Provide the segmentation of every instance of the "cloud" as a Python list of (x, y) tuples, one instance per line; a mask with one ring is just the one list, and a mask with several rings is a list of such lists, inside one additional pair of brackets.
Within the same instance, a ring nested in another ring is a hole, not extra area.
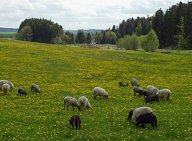
[[(155, 0), (53, 0), (8, 0), (2, 0), (0, 7), (0, 27), (14, 27), (18, 28), (21, 22), (22, 21), (27, 18), (43, 18), (50, 19), (53, 21), (57, 22), (62, 25), (64, 29), (87, 29), (91, 28), (104, 29), (111, 27), (114, 25), (118, 25), (123, 19), (127, 19), (132, 17), (152, 15), (160, 8), (164, 10), (168, 9), (170, 6), (179, 2), (178, 0), (163, 0), (159, 1)], [(187, 2), (187, 0), (183, 0), (183, 2)]]

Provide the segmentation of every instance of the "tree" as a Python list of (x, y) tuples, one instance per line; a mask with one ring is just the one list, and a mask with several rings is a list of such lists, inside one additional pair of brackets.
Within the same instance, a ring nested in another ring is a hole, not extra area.
[(91, 44), (92, 40), (91, 34), (89, 33), (87, 34), (87, 38), (86, 42), (89, 44)]
[(129, 41), (128, 46), (131, 48), (129, 49), (136, 50), (140, 48), (140, 41), (138, 37), (135, 33), (133, 33)]
[(141, 45), (142, 43), (142, 48), (146, 51), (155, 51), (155, 48), (156, 50), (159, 46), (159, 40), (154, 30), (152, 29), (151, 29), (148, 34), (144, 37), (142, 42)]
[(27, 41), (31, 41), (33, 33), (33, 32), (30, 26), (24, 26), (21, 30), (19, 39), (20, 38), (22, 40)]
[(127, 50), (130, 50), (131, 49), (129, 45), (129, 43), (131, 36), (129, 35), (125, 35), (125, 36), (119, 39), (118, 39), (117, 43), (116, 43), (118, 48), (123, 48)]
[(163, 44), (164, 40), (164, 35), (163, 31), (164, 27), (164, 12), (160, 9), (158, 10), (157, 10), (152, 20), (152, 27), (156, 33), (159, 39), (159, 40), (161, 47), (164, 43)]
[(142, 27), (140, 22), (139, 22), (135, 30), (137, 36), (143, 35), (142, 34)]
[(185, 37), (184, 26), (184, 18), (185, 17), (181, 16), (180, 21), (180, 25), (177, 25), (178, 30), (179, 28), (177, 35), (175, 36), (176, 40), (176, 48), (178, 51), (184, 49), (184, 47), (186, 43)]

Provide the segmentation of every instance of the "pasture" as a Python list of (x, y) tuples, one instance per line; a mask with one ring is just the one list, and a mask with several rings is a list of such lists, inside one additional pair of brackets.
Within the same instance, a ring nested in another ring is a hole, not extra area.
[(0, 38), (15, 38), (16, 32), (0, 32)]
[[(191, 120), (192, 114), (191, 110), (192, 106), (192, 51), (174, 52), (170, 54), (163, 54), (159, 52), (127, 51), (117, 51), (109, 49), (94, 49), (35, 43), (7, 40), (0, 40), (0, 80), (10, 80), (14, 83), (15, 89), (8, 95), (4, 95), (0, 93), (0, 140), (17, 140), (21, 141), (34, 140), (76, 140), (80, 141), (89, 140), (101, 141), (106, 140), (139, 140), (145, 141), (164, 140), (192, 140), (192, 124)], [(119, 87), (117, 82), (121, 81), (130, 83), (130, 79), (134, 77), (138, 79), (142, 87), (145, 88), (149, 85), (154, 85), (160, 89), (164, 88), (168, 88), (173, 92), (169, 101), (163, 101), (152, 103), (144, 103), (143, 97), (133, 96), (132, 88), (128, 87)], [(133, 123), (126, 121), (127, 115), (130, 110), (142, 106), (150, 106), (157, 115), (158, 124), (158, 128), (154, 130), (149, 124), (145, 129), (140, 127), (136, 127)], [(64, 96), (71, 96), (78, 98), (83, 95), (86, 96), (93, 107), (89, 110), (80, 111), (75, 108), (74, 112), (71, 106), (68, 110), (64, 110), (63, 101)], [(100, 99), (94, 100), (92, 94), (92, 89), (97, 86), (105, 88), (109, 94), (109, 99)], [(69, 119), (74, 114), (79, 114), (82, 121), (82, 128), (78, 131), (69, 127)], [(42, 94), (30, 94), (30, 87), (32, 83), (38, 84), (42, 90)], [(18, 88), (23, 88), (27, 90), (28, 96), (17, 96), (17, 92)]]

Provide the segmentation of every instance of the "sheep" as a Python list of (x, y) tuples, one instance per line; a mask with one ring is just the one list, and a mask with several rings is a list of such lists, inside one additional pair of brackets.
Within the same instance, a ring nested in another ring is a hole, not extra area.
[(150, 85), (147, 86), (147, 91), (149, 95), (152, 94), (158, 94), (156, 93), (160, 90), (154, 86)]
[(103, 97), (104, 98), (108, 98), (108, 93), (105, 91), (106, 90), (100, 87), (95, 87), (93, 90), (93, 96), (95, 100), (97, 96)]
[(24, 89), (20, 88), (18, 90), (18, 95), (21, 95), (19, 96), (23, 95), (27, 95), (27, 93)]
[(161, 100), (165, 99), (163, 100), (167, 99), (168, 101), (171, 94), (171, 91), (168, 89), (161, 89), (163, 90), (159, 90), (157, 94), (160, 100)]
[(4, 94), (8, 94), (10, 90), (10, 85), (6, 83), (2, 85), (2, 90)]
[(131, 80), (131, 84), (134, 88), (134, 86), (139, 86), (139, 83), (137, 79), (133, 78)]
[(144, 90), (143, 89), (143, 88), (138, 86), (134, 86), (133, 89), (134, 95), (135, 97), (136, 93), (138, 93), (140, 98), (140, 94), (141, 95), (145, 96), (143, 97), (148, 96), (148, 92)]
[(10, 86), (10, 90), (13, 90), (14, 89), (14, 85), (11, 81), (7, 80), (0, 80), (0, 90), (2, 90), (2, 85), (6, 83)]
[(141, 128), (142, 126), (144, 129), (145, 125), (145, 124), (150, 123), (154, 130), (156, 126), (157, 129), (157, 119), (155, 114), (153, 113), (145, 113), (147, 114), (140, 115), (136, 120), (136, 125), (137, 125), (141, 124)]
[(150, 95), (145, 98), (145, 103), (151, 102), (151, 104), (154, 100), (155, 101), (159, 102), (159, 98), (157, 94), (153, 94), (155, 95)]
[(151, 108), (149, 107), (141, 107), (137, 108), (133, 110), (130, 111), (128, 115), (128, 119), (127, 117), (128, 121), (130, 118), (132, 122), (136, 123), (137, 118), (141, 115), (148, 113), (152, 113), (153, 112)]
[(70, 118), (69, 122), (70, 126), (74, 127), (75, 124), (76, 129), (79, 129), (80, 131), (81, 124), (81, 120), (79, 116), (78, 115), (74, 115)]
[(41, 90), (39, 86), (35, 84), (33, 84), (31, 85), (31, 89), (30, 93), (33, 92), (33, 94), (36, 93), (41, 93)]
[(78, 109), (82, 109), (81, 108), (77, 100), (74, 98), (70, 96), (66, 96), (65, 98), (64, 96), (64, 110), (66, 105), (67, 106), (67, 110), (68, 110), (68, 106), (72, 106), (74, 111), (74, 107), (78, 107)]
[(80, 98), (79, 96), (78, 102), (81, 108), (91, 108), (91, 105), (89, 101), (85, 96), (81, 96)]
[(120, 87), (127, 86), (128, 86), (128, 83), (124, 83), (120, 81), (119, 83), (118, 83)]

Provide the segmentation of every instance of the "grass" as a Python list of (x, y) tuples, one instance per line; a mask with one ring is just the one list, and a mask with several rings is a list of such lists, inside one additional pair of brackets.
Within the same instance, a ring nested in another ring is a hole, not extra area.
[[(191, 93), (192, 89), (192, 51), (186, 51), (178, 53), (173, 51), (171, 54), (163, 54), (159, 52), (127, 51), (116, 51), (108, 49), (93, 49), (64, 46), (33, 43), (9, 40), (0, 40), (0, 79), (4, 79), (11, 80), (15, 85), (15, 89), (7, 97), (0, 93), (0, 140), (18, 140), (22, 141), (31, 140), (98, 140), (138, 140), (146, 141), (161, 140), (192, 140), (192, 126), (191, 117), (192, 97)], [(159, 88), (169, 88), (172, 92), (170, 101), (162, 101), (158, 103), (149, 104), (145, 104), (143, 98), (134, 97), (132, 89), (128, 87), (124, 88), (118, 87), (118, 81), (129, 82), (132, 77), (137, 78), (142, 87), (146, 88), (147, 85), (153, 85)], [(127, 115), (130, 110), (140, 106), (150, 106), (157, 115), (158, 123), (158, 128), (154, 131), (150, 125), (146, 129), (138, 128), (132, 123), (126, 120)], [(68, 111), (63, 109), (63, 97), (69, 95), (77, 98), (84, 95), (89, 99), (92, 106), (90, 110), (81, 111), (73, 110), (70, 106)], [(105, 88), (109, 93), (109, 99), (106, 100), (102, 99), (93, 100), (92, 94), (92, 90), (96, 85)], [(82, 129), (78, 131), (69, 127), (68, 121), (73, 114), (79, 114), (82, 120)], [(31, 83), (37, 83), (42, 89), (42, 94), (29, 94)], [(17, 91), (19, 87), (26, 89), (29, 93), (28, 96), (17, 96)]]
[(0, 32), (0, 38), (14, 38), (16, 34), (15, 32)]

